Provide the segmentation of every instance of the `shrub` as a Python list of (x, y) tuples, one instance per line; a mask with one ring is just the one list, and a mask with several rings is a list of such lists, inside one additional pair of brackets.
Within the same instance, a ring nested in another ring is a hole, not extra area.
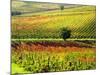
[(71, 30), (69, 30), (66, 28), (62, 28), (61, 30), (61, 34), (60, 35), (62, 39), (63, 37), (64, 41), (68, 38), (70, 38), (71, 34)]

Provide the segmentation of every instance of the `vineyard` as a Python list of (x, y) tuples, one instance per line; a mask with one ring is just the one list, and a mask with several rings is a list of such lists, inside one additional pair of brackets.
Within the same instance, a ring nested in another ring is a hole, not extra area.
[(95, 11), (95, 6), (79, 6), (81, 7), (68, 8), (70, 9), (65, 8), (64, 10), (56, 10), (41, 12), (32, 13), (19, 15), (17, 16), (12, 16), (12, 38), (15, 39), (22, 39), (37, 38), (41, 39), (48, 38), (58, 39), (60, 38), (60, 34), (61, 28), (65, 27), (66, 28), (70, 29), (71, 31), (71, 35), (70, 39), (94, 39), (96, 38), (95, 31), (96, 33), (96, 28), (95, 21), (96, 23), (95, 16), (96, 18)]
[(90, 6), (86, 5), (63, 4), (51, 3), (30, 2), (29, 2), (14, 0), (12, 0), (12, 13), (11, 38), (11, 47), (12, 51), (11, 62), (12, 70), (11, 74), (14, 75), (26, 73), (35, 73), (54, 72), (67, 71), (86, 70), (91, 70), (96, 69), (96, 7), (91, 5)]
[(23, 71), (13, 71), (12, 74), (19, 73), (34, 73), (49, 72), (66, 71), (84, 70), (96, 69), (94, 68), (96, 68), (96, 64), (95, 49), (95, 41), (87, 41), (89, 42), (83, 41), (72, 41), (62, 42), (64, 43), (57, 41), (59, 42), (49, 42), (51, 41), (47, 42), (48, 41), (42, 42), (44, 41), (40, 42), (25, 42), (19, 41), (21, 42), (17, 41), (19, 42), (12, 42), (12, 69), (14, 68), (13, 64), (17, 64), (20, 68), (23, 68)]

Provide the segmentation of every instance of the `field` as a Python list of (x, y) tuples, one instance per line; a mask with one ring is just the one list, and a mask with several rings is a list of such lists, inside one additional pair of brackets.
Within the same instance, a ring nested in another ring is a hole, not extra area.
[[(12, 1), (12, 18), (11, 33), (12, 40), (11, 38), (12, 60), (11, 58), (12, 64), (12, 73), (13, 75), (27, 73), (36, 73), (53, 72), (68, 71), (85, 70), (89, 70), (96, 69), (96, 7), (91, 5), (90, 6), (86, 5), (63, 4), (51, 3), (30, 2), (29, 2), (13, 0)], [(64, 6), (64, 9), (61, 9), (61, 6)], [(67, 37), (69, 36), (66, 37), (68, 34), (71, 36)], [(63, 31), (61, 30), (66, 29)], [(67, 34), (66, 33), (67, 30)]]
[(33, 73), (46, 72), (50, 72), (65, 71), (69, 71), (82, 70), (86, 70), (95, 69), (96, 67), (96, 62), (95, 51), (96, 53), (95, 46), (95, 41), (66, 41), (67, 42), (59, 41), (54, 42), (50, 41), (44, 41), (46, 42), (42, 41), (38, 42), (34, 41), (33, 42), (25, 41), (20, 41), (14, 42), (13, 40), (12, 45), (12, 69), (15, 68), (14, 64), (17, 64), (20, 68), (20, 69), (22, 68), (24, 69), (19, 71), (19, 69), (18, 69), (12, 72), (13, 74), (16, 73)]
[[(95, 11), (95, 6), (76, 5), (66, 5), (64, 10), (60, 10), (60, 6), (59, 9), (55, 9), (55, 10), (50, 7), (52, 10), (51, 10), (46, 11), (45, 9), (43, 13), (43, 11), (39, 12), (33, 7), (33, 9), (35, 12), (18, 15), (12, 16), (12, 38), (15, 39), (17, 38), (18, 39), (36, 38), (42, 39), (45, 38), (53, 38), (58, 39), (60, 38), (60, 34), (61, 28), (67, 28), (71, 30), (71, 37), (69, 38), (73, 39), (77, 38), (76, 39), (88, 38), (88, 39), (90, 38), (95, 39), (96, 35), (95, 34), (96, 25), (95, 25), (96, 20), (95, 16), (96, 18)], [(37, 3), (43, 7), (43, 4), (46, 4), (44, 3)], [(38, 8), (36, 9), (39, 9), (39, 7), (37, 4)], [(29, 11), (25, 8), (24, 10), (25, 10)], [(36, 3), (33, 3), (34, 7), (35, 6), (34, 4)], [(57, 6), (57, 4), (54, 5)], [(20, 7), (19, 7), (20, 9), (22, 8)], [(49, 3), (48, 5), (50, 6)], [(51, 6), (53, 5), (52, 3)], [(28, 5), (30, 5), (29, 3)], [(54, 6), (53, 8), (55, 8)], [(17, 11), (19, 11), (18, 9)]]

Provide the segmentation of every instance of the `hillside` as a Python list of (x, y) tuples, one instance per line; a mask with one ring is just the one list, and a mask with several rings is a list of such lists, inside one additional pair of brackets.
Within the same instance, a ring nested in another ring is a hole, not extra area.
[(17, 11), (15, 12), (28, 13), (41, 12), (45, 11), (56, 10), (60, 9), (60, 6), (63, 5), (65, 6), (65, 8), (77, 7), (81, 5), (66, 4), (61, 4), (51, 3), (41, 2), (43, 3), (39, 2), (35, 2), (27, 1), (13, 0), (12, 3), (12, 12), (13, 12)]
[[(21, 39), (28, 38), (60, 38), (60, 32), (61, 28), (65, 27), (70, 29), (71, 31), (71, 38), (74, 39), (76, 38), (79, 39), (85, 38), (90, 39), (95, 39), (96, 35), (96, 20), (95, 8), (97, 7), (93, 6), (77, 5), (73, 5), (63, 4), (65, 7), (64, 11), (59, 9), (59, 4), (46, 3), (30, 2), (22, 2), (14, 1), (12, 7), (12, 11), (19, 11), (24, 13), (24, 14), (19, 15), (15, 16), (12, 16), (12, 38), (23, 38)], [(38, 12), (41, 11), (43, 12)], [(28, 12), (26, 13), (24, 12)]]

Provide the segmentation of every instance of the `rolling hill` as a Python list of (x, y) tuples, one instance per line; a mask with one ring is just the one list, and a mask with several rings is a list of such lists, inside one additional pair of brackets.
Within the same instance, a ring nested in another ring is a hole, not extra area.
[[(92, 39), (90, 38), (95, 39), (96, 35), (96, 16), (95, 12), (96, 7), (94, 6), (81, 5), (65, 4), (57, 4), (49, 3), (33, 2), (17, 1), (12, 1), (12, 12), (17, 11), (22, 13), (19, 15), (13, 15), (12, 18), (12, 38), (23, 38), (21, 39), (30, 38), (60, 38), (60, 32), (61, 28), (66, 27), (64, 28), (69, 28), (71, 31), (71, 39), (85, 39), (83, 38)], [(60, 6), (63, 5), (65, 7), (64, 10), (60, 10)]]

